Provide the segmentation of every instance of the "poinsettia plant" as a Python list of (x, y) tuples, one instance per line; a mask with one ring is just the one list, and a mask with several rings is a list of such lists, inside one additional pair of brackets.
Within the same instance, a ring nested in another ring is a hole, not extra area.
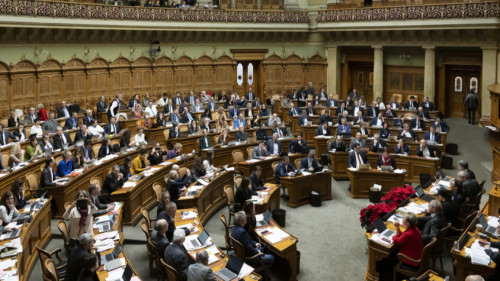
[(410, 196), (415, 192), (412, 187), (407, 185), (403, 187), (397, 187), (393, 189), (387, 194), (381, 198), (382, 202), (380, 203), (370, 205), (360, 211), (360, 218), (361, 226), (367, 229), (372, 226), (375, 221), (379, 218), (382, 217), (396, 208), (403, 201)]

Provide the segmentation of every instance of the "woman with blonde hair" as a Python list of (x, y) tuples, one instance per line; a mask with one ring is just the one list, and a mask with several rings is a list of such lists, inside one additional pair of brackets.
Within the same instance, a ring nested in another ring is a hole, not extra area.
[(43, 121), (47, 121), (48, 119), (47, 113), (45, 107), (44, 109), (44, 105), (40, 103), (38, 106), (37, 105), (38, 111), (37, 115), (39, 120)]
[(13, 110), (9, 119), (8, 120), (8, 127), (15, 127), (19, 126), (19, 122), (20, 120), (19, 118), (16, 110)]
[(23, 157), (21, 147), (19, 143), (14, 143), (16, 144), (12, 145), (10, 156), (8, 162), (8, 166), (11, 168), (17, 165), (22, 162), (23, 162)]
[(221, 119), (225, 121), (227, 119), (227, 115), (226, 112), (225, 112), (223, 107), (219, 107), (216, 113), (216, 117), (215, 115), (217, 121), (221, 120)]

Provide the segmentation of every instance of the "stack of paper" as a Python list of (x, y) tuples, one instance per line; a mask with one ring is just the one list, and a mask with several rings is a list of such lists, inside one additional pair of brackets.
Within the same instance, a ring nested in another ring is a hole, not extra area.
[(486, 253), (483, 247), (480, 245), (478, 240), (476, 240), (471, 246), (470, 248), (465, 248), (465, 250), (466, 256), (470, 256), (472, 265), (473, 264), (477, 264), (481, 265), (488, 266), (490, 262), (490, 258)]
[(168, 166), (172, 164), (172, 162), (164, 161), (166, 162), (163, 162), (157, 165), (164, 166)]
[(189, 219), (193, 219), (197, 217), (197, 213), (194, 211), (190, 211), (186, 212), (183, 212), (182, 215), (182, 219), (185, 220)]
[(427, 203), (420, 205), (414, 202), (411, 202), (411, 203), (404, 207), (399, 208), (400, 210), (401, 211), (405, 213), (410, 213), (419, 214), (424, 212), (428, 209), (428, 205), (430, 204)]
[(118, 231), (108, 231), (110, 232), (105, 232), (97, 235), (92, 239), (96, 240), (96, 245), (98, 241), (110, 239), (114, 240), (118, 235), (118, 239), (119, 238), (119, 234)]
[[(206, 249), (205, 249), (209, 255), (208, 264), (211, 264), (216, 262), (219, 261), (219, 258), (215, 255), (219, 253), (219, 252), (218, 248), (214, 245), (213, 245)], [(196, 259), (196, 252), (194, 252), (190, 255), (192, 256), (195, 261)]]
[(245, 162), (249, 163), (255, 163), (261, 161), (258, 159), (250, 159)]
[(378, 233), (374, 233), (376, 234), (372, 234), (371, 240), (379, 244), (383, 245), (387, 247), (391, 245), (392, 244), (392, 240), (387, 238), (383, 236)]
[(386, 221), (394, 223), (398, 222), (400, 224), (404, 223), (403, 222), (403, 216), (399, 214), (395, 214), (393, 215)]
[(128, 181), (124, 183), (123, 188), (134, 187), (136, 186), (136, 182), (134, 181)]
[(395, 168), (394, 173), (401, 174), (405, 173), (407, 171), (404, 169), (396, 169)]

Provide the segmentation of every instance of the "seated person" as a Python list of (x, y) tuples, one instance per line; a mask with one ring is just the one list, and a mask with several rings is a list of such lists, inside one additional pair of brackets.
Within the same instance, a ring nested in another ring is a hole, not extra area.
[(349, 111), (346, 105), (345, 101), (341, 101), (340, 104), (340, 106), (336, 108), (336, 112), (335, 115), (338, 115), (336, 116), (343, 114), (343, 112), (348, 112), (349, 114)]
[(289, 158), (287, 155), (282, 155), (280, 163), (276, 166), (275, 173), (275, 180), (277, 184), (280, 184), (280, 177), (284, 177), (292, 175), (294, 175), (296, 171), (296, 168), (290, 163)]
[(63, 152), (63, 158), (58, 164), (56, 174), (57, 177), (64, 177), (68, 175), (73, 171), (72, 154), (70, 151), (67, 150)]
[(327, 110), (325, 110), (324, 114), (320, 116), (319, 121), (318, 120), (320, 126), (321, 125), (324, 123), (327, 123), (329, 125), (333, 125), (333, 119), (331, 115), (330, 117), (330, 112), (327, 108)]
[(305, 110), (302, 110), (301, 115), (298, 119), (298, 125), (300, 126), (304, 126), (311, 122), (311, 117), (308, 115), (307, 114)]
[(107, 156), (113, 154), (113, 150), (111, 144), (111, 140), (109, 139), (104, 139), (98, 153), (98, 158), (102, 158)]
[(404, 105), (404, 109), (407, 110), (416, 110), (418, 105), (419, 104), (415, 101), (415, 97), (414, 96), (410, 96), (410, 100), (406, 101)]
[(193, 179), (197, 179), (201, 178), (205, 176), (207, 172), (203, 163), (204, 160), (201, 156), (194, 159), (193, 164), (192, 175)]
[(443, 207), (440, 201), (434, 200), (429, 203), (429, 207), (427, 212), (425, 216), (417, 218), (417, 221), (421, 230), (423, 244), (428, 244), (432, 239), (437, 236), (442, 228), (446, 226), (446, 219), (443, 213)]
[(253, 195), (258, 195), (257, 192), (252, 190), (252, 185), (250, 179), (246, 177), (244, 177), (241, 182), (239, 187), (236, 190), (234, 202), (236, 203), (235, 207), (236, 211), (243, 210), (247, 200), (251, 199)]
[(382, 128), (384, 122), (385, 122), (381, 112), (379, 112), (377, 116), (378, 117), (374, 117), (371, 122), (371, 126), (374, 127)]
[(405, 122), (403, 120), (403, 116), (404, 115), (400, 114), (392, 120), (392, 127), (402, 127)]
[(120, 139), (120, 148), (125, 148), (129, 149), (131, 147), (135, 146), (135, 141), (130, 142), (131, 136), (131, 130), (127, 129), (124, 129), (122, 135)]
[(169, 190), (163, 190), (162, 193), (161, 198), (162, 198), (160, 202), (158, 202), (157, 209), (157, 218), (162, 211), (164, 212), (166, 211), (166, 207), (167, 205), (170, 201), (170, 193), (167, 191)]
[(275, 127), (274, 125), (272, 131), (273, 135), (275, 132), (278, 136), (278, 138), (282, 138), (288, 135), (286, 128), (283, 127), (281, 122), (279, 121), (275, 123)]
[(359, 143), (356, 143), (353, 148), (353, 150), (349, 153), (348, 160), (348, 164), (349, 168), (354, 168), (359, 169), (360, 165), (363, 164), (368, 164), (369, 166), (369, 162), (365, 152), (361, 150)]
[(295, 139), (291, 141), (290, 142), (288, 146), (288, 153), (304, 153), (307, 151), (307, 147), (306, 142), (303, 138), (302, 135), (302, 133), (299, 133)]
[(183, 176), (184, 177), (180, 177), (178, 171), (172, 169), (169, 173), (167, 183), (167, 189), (169, 192), (171, 196), (171, 202), (177, 204), (178, 200), (180, 196), (184, 191), (186, 187), (189, 183), (191, 172), (187, 171)]
[(423, 98), (423, 102), (420, 105), (424, 110), (431, 111), (435, 110), (434, 104), (433, 103), (429, 101), (429, 96), (428, 98), (427, 96)]
[(131, 176), (130, 171), (130, 167), (131, 169), (133, 159), (129, 156), (127, 156), (124, 161), (124, 163), (121, 167), (120, 165), (119, 174), (120, 172), (123, 176), (123, 178), (124, 182), (128, 180), (128, 178)]
[(424, 131), (426, 130), (425, 123), (421, 118), (421, 116), (419, 115), (415, 115), (415, 119), (414, 117), (411, 121), (411, 126), (409, 127), (413, 130), (420, 130)]
[(326, 102), (326, 107), (329, 108), (334, 108), (338, 106), (338, 102), (333, 97), (333, 95), (329, 95), (329, 99)]
[(210, 138), (206, 129), (203, 129), (202, 131), (202, 135), (199, 140), (199, 154), (201, 157), (201, 153), (203, 149), (207, 149), (211, 147), (211, 143)]
[[(218, 139), (218, 143), (223, 145), (227, 145), (229, 142), (230, 141), (230, 137), (228, 133), (227, 129), (223, 129), (221, 134)], [(265, 129), (264, 130), (265, 132)]]
[(252, 189), (254, 191), (259, 191), (267, 189), (267, 187), (265, 183), (261, 177), (262, 173), (262, 169), (260, 165), (256, 165), (255, 168), (254, 172), (251, 173), (250, 178)]
[(367, 136), (368, 138), (371, 134), (371, 129), (369, 127), (369, 123), (367, 122), (362, 122), (359, 127), (358, 130), (358, 132), (360, 132), (362, 136)]
[(198, 134), (200, 131), (200, 126), (199, 128), (197, 120), (193, 119), (190, 123), (188, 127), (188, 131), (190, 135)]
[(357, 132), (355, 138), (351, 140), (350, 145), (350, 150), (353, 150), (355, 145), (355, 144), (359, 144), (361, 148), (366, 148), (366, 141), (362, 136), (360, 132)]
[(386, 108), (383, 113), (383, 117), (386, 118), (392, 118), (396, 117), (396, 112), (392, 110), (392, 106), (389, 104), (387, 104)]
[(276, 156), (280, 156), (282, 152), (282, 144), (280, 140), (279, 141), (278, 136), (275, 132), (272, 136), (272, 139), (268, 140), (267, 143), (267, 151), (269, 151), (272, 155)]
[[(158, 220), (163, 219), (167, 221), (168, 227), (166, 234), (166, 236), (169, 241), (173, 241), (174, 235), (174, 231), (176, 230), (175, 221), (175, 217), (177, 209), (177, 205), (173, 202), (169, 202), (166, 206), (166, 207), (165, 211), (160, 212), (158, 216)], [(194, 230), (194, 226), (190, 228), (180, 228), (179, 230), (183, 231), (184, 235), (188, 235)]]
[(94, 214), (94, 217), (100, 216), (105, 214), (113, 210), (115, 205), (111, 204), (107, 204), (103, 203), (99, 196), (101, 195), (101, 188), (100, 184), (90, 184), (88, 190), (90, 201), (97, 207), (98, 211), (98, 212)]
[(300, 112), (298, 108), (296, 108), (293, 102), (290, 105), (290, 107), (288, 111), (289, 116), (299, 116), (299, 112)]
[[(196, 263), (190, 265), (188, 269), (187, 276), (187, 280), (191, 281), (192, 280), (208, 280), (215, 281), (217, 280), (214, 275), (212, 269), (208, 266), (209, 256), (208, 252), (205, 250), (201, 250), (197, 252), (195, 257)], [(212, 4), (210, 1), (208, 6), (212, 8)]]
[[(244, 211), (240, 211), (235, 214), (235, 222), (231, 234), (232, 237), (243, 245), (245, 252), (245, 256), (250, 257), (254, 256), (262, 251), (262, 247), (260, 243), (253, 241), (248, 233), (244, 227), (247, 222), (247, 217)], [(274, 256), (268, 254), (264, 254), (260, 260), (260, 264), (252, 263), (251, 261), (250, 265), (254, 267), (258, 266), (261, 264), (269, 268), (271, 267), (274, 262)]]
[(400, 108), (400, 104), (396, 101), (395, 97), (392, 97), (391, 102), (390, 100), (389, 105), (391, 105), (391, 108), (395, 110), (399, 109)]
[(38, 143), (38, 141), (36, 137), (35, 136), (31, 136), (29, 142), (30, 140), (30, 144), (26, 147), (26, 150), (24, 156), (24, 161), (30, 161), (35, 160), (38, 156), (43, 154), (42, 148), (41, 147)]
[(396, 168), (396, 163), (394, 157), (393, 158), (390, 154), (390, 150), (388, 147), (384, 147), (384, 150), (382, 154), (380, 154), (377, 160), (377, 169), (381, 169), (382, 166), (391, 166), (394, 171)]
[(239, 118), (234, 119), (233, 123), (234, 127), (234, 129), (238, 129), (241, 126), (246, 127), (247, 123), (246, 124), (246, 119), (244, 118), (244, 114), (242, 113), (240, 113), (238, 117)]
[(332, 151), (334, 149), (337, 151), (346, 151), (347, 149), (345, 141), (342, 139), (342, 135), (337, 135), (335, 140), (331, 141), (328, 146), (328, 151)]
[(170, 127), (169, 134), (169, 139), (171, 139), (178, 138), (180, 135), (179, 123), (173, 123), (173, 127), (171, 129)]
[(450, 129), (449, 126), (445, 123), (447, 122), (440, 119), (442, 118), (438, 117), (437, 116), (432, 124), (436, 127), (436, 132), (439, 133), (443, 132), (444, 133), (448, 133)]
[(438, 197), (438, 199), (441, 203), (443, 208), (443, 213), (445, 217), (447, 222), (451, 222), (457, 217), (459, 213), (459, 209), (458, 209), (456, 204), (451, 199), (451, 192), (444, 188), (440, 188), (437, 193)]
[(91, 124), (88, 128), (89, 133), (93, 136), (100, 136), (105, 133), (104, 129), (99, 125), (96, 119), (93, 119)]
[(252, 155), (252, 159), (259, 159), (262, 157), (266, 157), (271, 155), (271, 153), (267, 150), (265, 141), (261, 140), (263, 141), (260, 141), (258, 146), (253, 149)]
[(265, 124), (266, 123), (262, 122), (261, 123), (256, 131), (256, 136), (257, 140), (262, 140), (267, 141), (268, 138), (267, 133), (267, 129), (265, 128)]
[(304, 171), (313, 172), (314, 170), (315, 169), (319, 167), (319, 165), (316, 159), (315, 158), (315, 153), (313, 152), (309, 152), (308, 156), (303, 158), (300, 163), (300, 169), (303, 169)]
[(367, 108), (367, 116), (370, 117), (375, 118), (377, 117), (379, 112), (379, 108), (377, 107), (377, 103), (376, 101), (372, 101), (371, 105)]
[(236, 132), (235, 136), (235, 140), (238, 142), (242, 142), (247, 141), (248, 137), (248, 133), (245, 130), (245, 128), (242, 124), (239, 128), (238, 132)]
[(147, 138), (144, 133), (144, 129), (142, 127), (138, 127), (137, 129), (137, 133), (134, 137), (134, 139), (136, 146), (146, 145), (147, 141)]
[[(319, 126), (316, 131), (316, 136), (330, 136), (332, 135), (327, 122), (325, 122)], [(340, 129), (340, 126), (339, 127)]]
[(66, 146), (71, 146), (73, 143), (68, 133), (63, 131), (62, 127), (58, 126), (56, 129), (56, 135), (53, 136), (54, 148), (54, 150), (61, 149), (62, 149)]
[(151, 165), (157, 165), (163, 162), (163, 158), (167, 155), (167, 151), (161, 147), (160, 143), (158, 142), (157, 142), (148, 157), (148, 159)]
[(139, 174), (146, 170), (150, 169), (151, 168), (150, 166), (146, 166), (145, 162), (147, 155), (147, 150), (143, 148), (140, 151), (139, 155), (132, 161), (132, 166), (130, 171), (131, 173), (131, 175)]
[(411, 153), (410, 149), (408, 145), (404, 143), (404, 139), (399, 139), (398, 142), (395, 147), (395, 153), (398, 154), (411, 155)]
[(67, 119), (66, 119), (64, 127), (66, 130), (70, 130), (73, 129), (78, 128), (78, 112), (72, 112), (71, 117)]
[(183, 147), (181, 143), (175, 143), (173, 149), (170, 150), (167, 155), (166, 160), (167, 160), (180, 156), (180, 152), (182, 151), (182, 147)]
[(417, 147), (416, 155), (419, 156), (428, 158), (433, 157), (440, 157), (440, 150), (432, 146), (428, 146), (427, 143), (428, 142), (424, 139), (423, 138), (420, 142), (420, 145), (418, 146)]
[[(500, 248), (500, 242), (489, 242), (481, 240), (478, 240), (480, 244), (480, 245), (484, 246), (484, 249), (487, 255), (490, 257), (491, 261), (495, 262), (497, 265), (500, 261), (500, 252), (498, 251)], [(500, 267), (496, 266), (494, 274), (487, 280), (490, 281), (500, 280)], [(500, 236), (500, 224), (496, 229), (495, 235)], [(492, 247), (496, 249), (496, 251), (493, 251)], [(466, 281), (472, 281), (472, 279), (468, 280), (466, 278)]]
[(337, 119), (337, 124), (340, 125), (342, 120), (342, 119), (346, 119), (346, 122), (351, 122), (351, 118), (348, 114), (347, 111), (344, 111)]
[(172, 242), (165, 250), (164, 255), (164, 259), (166, 263), (176, 270), (180, 281), (187, 281), (187, 275), (189, 264), (189, 262), (183, 248), (183, 244), (185, 240), (185, 234), (184, 230), (180, 229), (176, 229), (173, 232)]
[(102, 193), (110, 195), (113, 192), (117, 190), (123, 186), (124, 182), (124, 175), (120, 172), (120, 168), (118, 165), (114, 165), (110, 174), (106, 177), (102, 187)]
[[(168, 121), (167, 120), (165, 117), (164, 113), (163, 112), (159, 112), (156, 119), (156, 125), (159, 127), (166, 127)], [(106, 126), (105, 129), (106, 131)]]
[(452, 202), (453, 202), (458, 210), (460, 210), (460, 208), (465, 200), (465, 195), (463, 191), (463, 184), (460, 180), (456, 179), (452, 179), (450, 180), (451, 198)]
[(428, 141), (431, 141), (435, 143), (440, 144), (441, 142), (441, 138), (440, 133), (438, 133), (436, 132), (436, 128), (433, 124), (432, 126), (431, 124), (430, 131), (425, 133), (424, 135), (424, 139)]
[(13, 132), (13, 134), (17, 139), (17, 141), (22, 142), (26, 141), (28, 136), (26, 134), (26, 130), (25, 132), (24, 126), (23, 124), (19, 124), (17, 130), (16, 128)]
[(410, 139), (416, 142), (418, 139), (418, 137), (408, 125), (409, 124), (405, 123), (404, 122), (403, 127), (398, 133), (398, 139), (404, 138), (406, 139)]
[(385, 148), (389, 147), (388, 146), (387, 142), (385, 140), (381, 139), (379, 134), (375, 134), (373, 139), (371, 142), (370, 152), (376, 152), (380, 149)]
[(337, 129), (338, 133), (338, 134), (345, 135), (351, 135), (352, 133), (351, 129), (345, 118), (342, 118), (341, 120), (341, 124), (339, 124)]
[(13, 219), (17, 218), (19, 214), (18, 210), (15, 206), (15, 202), (14, 193), (11, 191), (6, 191), (2, 196), (0, 202), (0, 219), (2, 222), (2, 226), (6, 226), (13, 221)]
[(419, 107), (417, 111), (416, 115), (421, 117), (422, 120), (426, 121), (430, 119), (431, 119), (431, 117), (427, 109), (426, 111), (423, 107)]
[(388, 122), (384, 122), (381, 129), (380, 130), (379, 134), (382, 139), (388, 139), (392, 132), (391, 131), (388, 127)]
[(366, 122), (367, 121), (365, 117), (363, 115), (363, 111), (361, 110), (360, 109), (357, 113), (356, 117), (354, 119), (354, 125), (359, 125), (363, 122)]

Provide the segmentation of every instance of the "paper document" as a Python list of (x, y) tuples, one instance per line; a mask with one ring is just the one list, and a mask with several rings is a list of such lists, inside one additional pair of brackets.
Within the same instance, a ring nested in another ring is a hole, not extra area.
[(163, 166), (167, 166), (172, 165), (172, 162), (168, 162), (167, 161), (163, 162), (157, 165)]
[(134, 181), (128, 181), (124, 183), (123, 188), (134, 187), (136, 186), (136, 182)]

